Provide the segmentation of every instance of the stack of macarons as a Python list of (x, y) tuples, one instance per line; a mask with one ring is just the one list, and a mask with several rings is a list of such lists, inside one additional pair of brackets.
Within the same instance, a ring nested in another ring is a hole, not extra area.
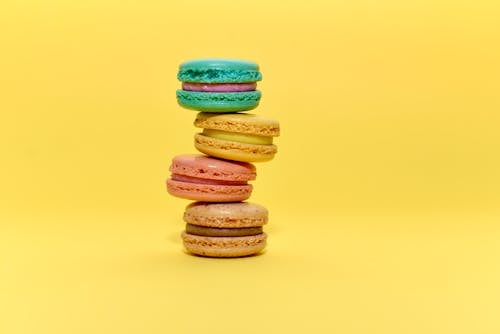
[(175, 156), (170, 167), (171, 176), (166, 182), (168, 192), (174, 196), (195, 201), (187, 206), (184, 213), (185, 228), (182, 237), (185, 248), (192, 254), (211, 257), (237, 257), (255, 254), (263, 250), (266, 244), (267, 236), (262, 227), (268, 220), (268, 211), (263, 206), (245, 201), (251, 196), (253, 188), (248, 182), (256, 179), (256, 168), (252, 163), (272, 160), (277, 150), (272, 138), (280, 135), (279, 123), (272, 119), (245, 112), (258, 106), (262, 93), (256, 89), (256, 82), (263, 79), (258, 66), (255, 62), (230, 59), (199, 59), (180, 64), (178, 78), (182, 83), (182, 89), (177, 91), (177, 100), (182, 107), (199, 111), (193, 125), (204, 130), (194, 136), (194, 147), (203, 154), (188, 154)]

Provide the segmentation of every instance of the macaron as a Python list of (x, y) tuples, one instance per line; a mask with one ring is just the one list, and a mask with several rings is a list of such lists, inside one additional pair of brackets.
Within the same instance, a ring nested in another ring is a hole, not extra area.
[(279, 122), (275, 120), (258, 115), (243, 113), (220, 114), (207, 113), (203, 112), (198, 114), (194, 122), (195, 127), (203, 128), (202, 132), (195, 135), (194, 139), (196, 149), (201, 152), (214, 157), (236, 161), (251, 162), (260, 162), (272, 160), (277, 151), (277, 147), (273, 143), (273, 137), (279, 136), (280, 132)]
[(256, 82), (261, 80), (262, 76), (256, 63), (249, 61), (232, 59), (210, 58), (204, 58), (185, 62), (180, 65), (177, 77), (182, 83), (182, 89), (176, 91), (177, 99), (179, 104), (186, 108), (200, 111), (213, 112), (233, 112), (250, 110), (256, 107), (259, 103), (261, 96), (261, 92), (256, 89)]
[(266, 245), (267, 235), (263, 231), (262, 226), (268, 222), (268, 213), (267, 209), (260, 205), (246, 202), (226, 203), (213, 203), (195, 202), (186, 207), (184, 215), (184, 220), (186, 223), (186, 229), (181, 235), (186, 250), (194, 254), (210, 257), (238, 257), (252, 255), (258, 253), (264, 249)]
[(166, 182), (167, 190), (171, 195), (181, 198), (198, 201), (213, 202), (229, 202), (242, 201), (248, 199), (252, 192), (253, 186), (247, 182), (256, 179), (256, 171), (255, 166), (249, 163), (223, 160), (210, 157), (203, 155), (180, 155), (173, 158), (170, 168), (171, 176)]

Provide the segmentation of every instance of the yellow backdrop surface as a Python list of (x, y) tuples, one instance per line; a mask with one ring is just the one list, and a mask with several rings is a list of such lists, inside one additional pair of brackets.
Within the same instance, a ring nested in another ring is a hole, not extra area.
[[(361, 333), (499, 333), (500, 285), (500, 4), (496, 1), (369, 1), (140, 1), (54, 0), (38, 1), (2, 0), (0, 8), (0, 333)], [(269, 243), (266, 254), (250, 258), (219, 260), (189, 256), (183, 252), (179, 234), (183, 228), (182, 214), (186, 201), (167, 196), (164, 184), (173, 155), (193, 152), (194, 112), (178, 107), (175, 97), (177, 68), (180, 62), (197, 57), (233, 57), (258, 61), (265, 79), (258, 85), (264, 95), (256, 112), (280, 120), (279, 153), (272, 162), (259, 164), (252, 201), (265, 205), (270, 210)]]

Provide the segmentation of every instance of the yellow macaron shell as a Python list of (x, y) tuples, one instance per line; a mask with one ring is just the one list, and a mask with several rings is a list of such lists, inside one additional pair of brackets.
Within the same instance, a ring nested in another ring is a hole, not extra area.
[(275, 137), (280, 135), (279, 121), (259, 115), (243, 113), (218, 114), (202, 112), (195, 117), (194, 125), (199, 128), (218, 130), (230, 132), (234, 132), (269, 137)]
[(240, 133), (217, 130), (209, 129), (204, 129), (202, 134), (209, 137), (218, 139), (238, 142), (250, 144), (263, 145), (269, 145), (273, 143), (273, 138), (269, 137)]
[(246, 162), (262, 162), (272, 160), (277, 151), (277, 147), (273, 144), (269, 145), (260, 145), (244, 143), (213, 138), (200, 134), (195, 134), (194, 138), (195, 142), (195, 148), (199, 151), (210, 156), (230, 160)]

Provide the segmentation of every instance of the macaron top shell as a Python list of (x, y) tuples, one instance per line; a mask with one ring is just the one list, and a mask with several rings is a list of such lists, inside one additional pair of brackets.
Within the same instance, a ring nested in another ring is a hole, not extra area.
[(256, 167), (250, 163), (217, 159), (204, 155), (180, 155), (173, 158), (170, 168), (170, 172), (173, 174), (204, 179), (234, 181), (246, 181), (255, 180), (256, 176)]
[(259, 70), (259, 66), (255, 63), (250, 61), (234, 59), (212, 58), (205, 58), (203, 59), (198, 59), (185, 62), (180, 65), (177, 77), (179, 81), (186, 82), (219, 83), (238, 83), (259, 81), (263, 78)]
[(262, 226), (268, 222), (268, 210), (263, 206), (253, 203), (246, 202), (224, 203), (215, 203), (195, 202), (188, 205), (185, 210), (184, 217), (184, 221), (189, 224), (212, 227), (225, 228), (238, 228)]
[(217, 130), (249, 134), (272, 137), (279, 136), (280, 132), (279, 122), (273, 119), (253, 114), (241, 113), (217, 114), (202, 112), (197, 115), (194, 124), (195, 126), (200, 128)]

